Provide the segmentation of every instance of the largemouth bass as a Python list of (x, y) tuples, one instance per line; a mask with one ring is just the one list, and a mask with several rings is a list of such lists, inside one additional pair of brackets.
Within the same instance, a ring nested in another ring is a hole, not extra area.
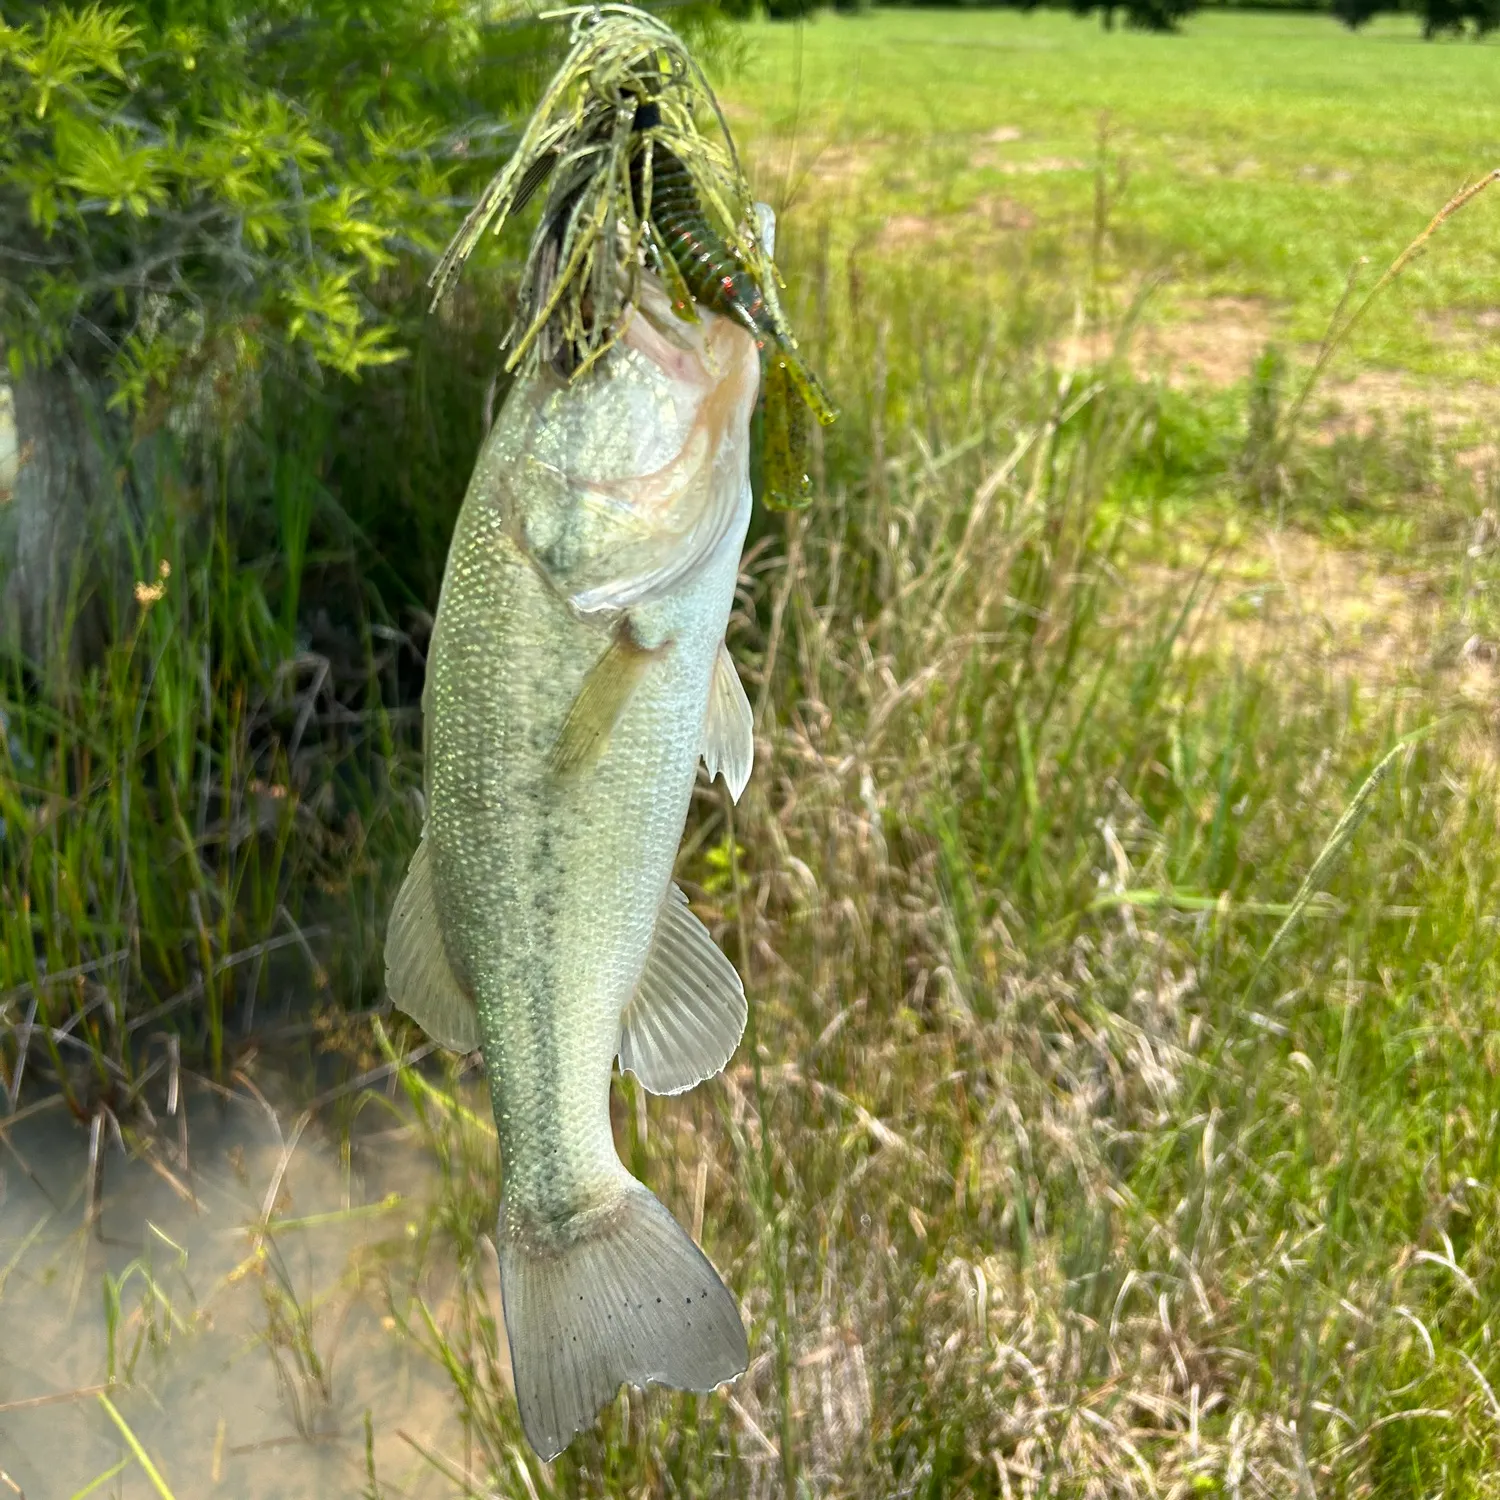
[(497, 1245), (515, 1388), (524, 1431), (541, 1456), (555, 1457), (625, 1382), (707, 1391), (747, 1368), (747, 1341), (735, 1301), (701, 1250), (616, 1154), (608, 1106), (615, 1057), (654, 1093), (680, 1092), (721, 1070), (737, 1045), (747, 1016), (742, 984), (671, 880), (700, 756), (739, 795), (751, 773), (751, 710), (723, 642), (750, 510), (748, 428), (759, 376), (755, 343), (743, 328), (706, 310), (694, 326), (673, 317), (665, 291), (649, 277), (618, 345), (573, 387), (543, 369), (517, 383), (488, 437), (457, 521), (436, 616), (424, 695), (426, 826), (390, 921), (386, 966), (391, 997), (443, 1045), (484, 1052), (501, 1150), (503, 1185)]

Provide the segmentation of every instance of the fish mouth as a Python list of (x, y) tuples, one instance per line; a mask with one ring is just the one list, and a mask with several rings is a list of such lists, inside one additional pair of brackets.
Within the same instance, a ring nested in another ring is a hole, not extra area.
[[(580, 617), (608, 614), (656, 599), (676, 589), (711, 557), (734, 525), (744, 497), (728, 465), (747, 456), (736, 435), (746, 429), (759, 377), (759, 362), (752, 338), (738, 325), (710, 313), (689, 335), (672, 326), (664, 295), (632, 313), (620, 346), (621, 357), (641, 362), (653, 391), (673, 393), (682, 404), (670, 437), (676, 451), (647, 473), (623, 471), (617, 456), (597, 434), (598, 416), (579, 439), (578, 452), (536, 454), (523, 436), (520, 456), (547, 497), (541, 508), (517, 506), (506, 516), (506, 529), (557, 595)], [(542, 421), (567, 391), (542, 380), (530, 392), (531, 421)]]

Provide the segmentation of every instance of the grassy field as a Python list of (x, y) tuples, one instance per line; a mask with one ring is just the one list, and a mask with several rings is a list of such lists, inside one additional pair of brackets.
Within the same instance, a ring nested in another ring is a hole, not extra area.
[[(1309, 17), (1202, 17), (1179, 39), (1113, 35), (1060, 16), (886, 14), (745, 31), (746, 62), (726, 91), (761, 186), (784, 205), (792, 305), (845, 415), (816, 454), (817, 504), (801, 519), (756, 517), (730, 642), (758, 712), (756, 776), (738, 808), (704, 788), (680, 860), (681, 881), (747, 977), (753, 1027), (727, 1076), (679, 1100), (618, 1091), (622, 1153), (701, 1239), (745, 1305), (754, 1365), (729, 1399), (628, 1394), (557, 1464), (530, 1462), (505, 1390), (490, 1266), (499, 1177), (482, 1087), (432, 1058), (408, 1064), (400, 1021), (323, 1021), (319, 1110), (286, 1139), (252, 1246), (274, 1238), (278, 1183), (297, 1186), (299, 1130), (324, 1131), (354, 1183), (383, 1148), (353, 1118), (368, 1089), (403, 1084), (405, 1132), (433, 1157), (431, 1207), (357, 1279), (357, 1297), (450, 1378), (463, 1438), (427, 1469), (440, 1494), (1089, 1497), (1493, 1497), (1500, 1468), (1500, 1199), (1500, 829), (1496, 829), (1500, 453), (1475, 415), (1445, 426), (1414, 401), (1500, 378), (1483, 317), (1500, 300), (1499, 197), (1477, 199), (1372, 312), (1336, 369), (1409, 380), (1387, 410), (1295, 428), (1268, 338), (1305, 363), (1359, 254), (1387, 263), (1463, 180), (1500, 161), (1494, 46), (1424, 46), (1394, 22), (1355, 38)], [(102, 1102), (166, 1172), (187, 1173), (165, 1121), (175, 1054), (132, 1047), (175, 1010), (189, 1067), (241, 1096), (270, 1070), (274, 1039), (240, 1034), (310, 997), (348, 1011), (377, 1002), (382, 921), (415, 833), (414, 625), (393, 577), (428, 605), (439, 505), (415, 522), (391, 473), (464, 470), (488, 370), (480, 318), (419, 346), (420, 394), (343, 435), (283, 422), (240, 476), (264, 518), (259, 569), (165, 533), (147, 539), (135, 631), (92, 685), (51, 703), (18, 677), (0, 704), (0, 951), (28, 981), (0, 994), (29, 1037), (28, 1111), (61, 1085), (107, 1147)], [(82, 1188), (64, 1214), (0, 1221), (0, 1299), (35, 1299), (142, 1253), (91, 1244)], [(337, 1334), (327, 1298), (268, 1279), (263, 1343), (278, 1366), (315, 1371)], [(364, 599), (324, 678), (285, 584), (291, 547), (302, 597)], [(373, 1496), (404, 1494), (352, 1406), (319, 1419)], [(187, 1332), (113, 1395), (126, 1422), (148, 1418)], [(1135, 286), (1171, 264), (1150, 359), (1129, 358)], [(161, 1296), (137, 1276), (114, 1323), (154, 1328)], [(180, 1496), (208, 1486), (160, 1437), (155, 1461)], [(1230, 323), (1245, 328), (1227, 365), (1191, 368)], [(111, 1342), (69, 1368), (81, 1387), (114, 1368)]]
[[(1493, 102), (1500, 52), (1495, 43), (1422, 43), (1414, 20), (1386, 18), (1353, 35), (1329, 17), (1206, 12), (1175, 37), (1104, 32), (1097, 22), (1057, 13), (880, 11), (856, 18), (823, 15), (801, 28), (767, 25), (747, 29), (748, 67), (727, 88), (739, 130), (761, 162), (760, 188), (805, 226), (828, 222), (837, 248), (892, 253), (919, 248), (971, 269), (991, 296), (1023, 269), (1080, 286), (1092, 270), (1102, 147), (1110, 244), (1104, 274), (1114, 285), (1169, 271), (1162, 309), (1202, 326), (1204, 299), (1251, 299), (1254, 324), (1291, 341), (1318, 341), (1353, 265), (1364, 256), (1380, 271), (1458, 188), (1500, 163), (1500, 115)], [(1430, 377), (1500, 379), (1494, 308), (1500, 300), (1500, 202), (1455, 225), (1351, 346), (1347, 368), (1395, 368)]]

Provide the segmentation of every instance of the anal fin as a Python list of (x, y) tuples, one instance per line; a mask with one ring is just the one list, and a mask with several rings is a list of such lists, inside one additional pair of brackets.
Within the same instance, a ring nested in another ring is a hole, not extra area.
[(749, 780), (753, 764), (754, 751), (752, 710), (726, 644), (721, 641), (713, 670), (701, 754), (710, 780), (721, 772), (736, 803)]
[(385, 947), (387, 989), (395, 1005), (414, 1019), (435, 1042), (456, 1052), (469, 1053), (480, 1047), (476, 1009), (473, 1001), (454, 976), (443, 943), (434, 894), (430, 846), (425, 834), (419, 843), (393, 907)]
[(628, 617), (622, 620), (609, 646), (587, 674), (551, 753), (551, 767), (559, 776), (576, 775), (595, 763), (605, 750), (614, 727), (636, 689), (648, 665), (670, 648), (670, 642), (654, 648), (643, 647), (635, 641)]
[(633, 1072), (647, 1090), (656, 1094), (680, 1094), (720, 1071), (730, 1059), (743, 1033), (747, 1017), (747, 1003), (739, 975), (692, 912), (682, 891), (673, 883), (662, 904), (641, 980), (622, 1014), (619, 1056), (621, 1070)]

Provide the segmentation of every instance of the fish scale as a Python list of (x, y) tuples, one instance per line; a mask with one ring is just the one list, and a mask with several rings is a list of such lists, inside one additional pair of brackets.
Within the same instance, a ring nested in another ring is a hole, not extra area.
[[(479, 1009), (488, 1073), (502, 1084), (497, 1112), (511, 1209), (539, 1204), (599, 1175), (614, 1162), (606, 1101), (620, 1015), (640, 975), (688, 809), (717, 638), (702, 622), (728, 616), (743, 534), (730, 536), (684, 593), (635, 612), (639, 628), (675, 643), (669, 659), (635, 695), (591, 776), (557, 792), (546, 759), (585, 677), (609, 639), (598, 624), (575, 619), (492, 515), (470, 534), (461, 526), (453, 544), (473, 559), (455, 570), (442, 598), (444, 632), (433, 654), (432, 836), (439, 901), (458, 914), (444, 933), (455, 971), (466, 973), (480, 1002), (491, 991), (500, 999)], [(508, 600), (504, 618), (495, 618), (496, 598)], [(592, 1002), (565, 1006), (559, 999), (576, 995)], [(506, 1088), (508, 1078), (526, 1078), (525, 1089)]]

